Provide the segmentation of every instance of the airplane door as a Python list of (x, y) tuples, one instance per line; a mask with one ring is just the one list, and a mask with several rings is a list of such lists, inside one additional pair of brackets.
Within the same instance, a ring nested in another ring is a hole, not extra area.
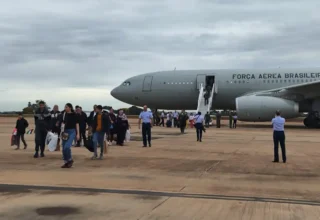
[(204, 88), (206, 84), (206, 75), (204, 74), (200, 74), (198, 75), (197, 76), (197, 81), (196, 79), (197, 83), (197, 88), (198, 90), (202, 87), (201, 86), (202, 83)]
[(142, 91), (145, 92), (149, 92), (151, 91), (152, 83), (153, 76), (145, 76), (143, 84), (143, 87)]

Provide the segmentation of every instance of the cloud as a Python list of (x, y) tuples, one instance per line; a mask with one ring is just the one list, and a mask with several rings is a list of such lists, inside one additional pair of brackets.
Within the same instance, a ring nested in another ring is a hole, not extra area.
[(311, 0), (302, 3), (297, 0), (286, 0), (282, 1), (268, 0), (191, 0), (162, 1), (134, 0), (125, 2), (113, 0), (103, 1), (94, 0), (90, 1), (78, 0), (63, 1), (39, 0), (27, 1), (21, 0), (3, 2), (0, 9), (0, 77), (1, 110), (21, 109), (29, 101), (42, 98), (52, 105), (56, 103), (63, 105), (67, 102), (76, 102), (87, 109), (91, 109), (92, 104), (98, 103), (120, 107), (127, 105), (110, 97), (110, 90), (129, 77), (142, 73), (176, 68), (180, 69), (239, 68), (296, 67), (311, 67), (318, 66), (318, 58), (320, 54), (320, 26), (319, 1)]

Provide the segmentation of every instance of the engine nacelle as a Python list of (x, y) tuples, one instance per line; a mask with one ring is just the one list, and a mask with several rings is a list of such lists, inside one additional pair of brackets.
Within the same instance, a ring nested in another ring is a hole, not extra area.
[(277, 110), (280, 110), (282, 117), (287, 118), (294, 118), (299, 116), (299, 104), (293, 101), (275, 97), (263, 96), (256, 96), (250, 95), (252, 96), (244, 96), (236, 98), (236, 107), (238, 119), (244, 121), (270, 121), (274, 117)]

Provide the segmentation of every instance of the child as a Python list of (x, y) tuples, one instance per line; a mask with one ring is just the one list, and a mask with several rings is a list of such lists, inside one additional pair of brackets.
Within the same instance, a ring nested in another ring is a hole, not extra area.
[(17, 147), (16, 150), (19, 150), (20, 148), (20, 138), (24, 145), (24, 149), (28, 148), (27, 147), (26, 140), (25, 142), (24, 135), (29, 124), (28, 123), (26, 119), (25, 120), (23, 116), (20, 112), (18, 119), (16, 123), (16, 127), (15, 128), (17, 129), (16, 142)]

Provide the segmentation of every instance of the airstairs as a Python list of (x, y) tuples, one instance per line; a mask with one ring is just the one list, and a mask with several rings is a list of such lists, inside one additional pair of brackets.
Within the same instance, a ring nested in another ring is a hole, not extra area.
[(205, 97), (204, 99), (205, 87), (204, 89), (203, 84), (201, 84), (199, 92), (198, 101), (198, 103), (197, 112), (201, 112), (202, 115), (204, 115), (208, 112), (210, 113), (212, 105), (214, 93), (216, 92), (215, 84), (214, 83), (210, 93), (209, 101), (207, 105), (205, 105)]

